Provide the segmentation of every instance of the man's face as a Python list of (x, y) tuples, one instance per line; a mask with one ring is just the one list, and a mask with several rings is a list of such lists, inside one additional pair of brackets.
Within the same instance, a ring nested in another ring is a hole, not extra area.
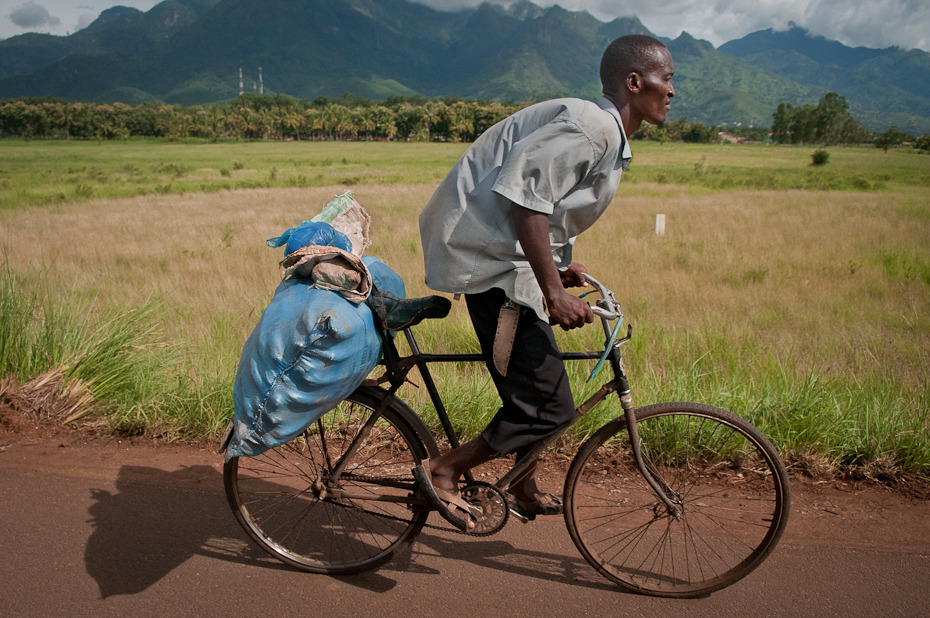
[(674, 68), (670, 52), (666, 49), (661, 48), (656, 51), (660, 61), (649, 71), (641, 75), (641, 88), (639, 94), (636, 98), (637, 107), (643, 119), (654, 125), (660, 124), (666, 120), (670, 108), (671, 98), (675, 96), (675, 91), (671, 81), (674, 74)]

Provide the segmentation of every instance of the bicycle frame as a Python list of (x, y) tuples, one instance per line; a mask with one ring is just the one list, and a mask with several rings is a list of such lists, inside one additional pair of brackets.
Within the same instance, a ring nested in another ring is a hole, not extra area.
[[(598, 300), (596, 313), (600, 319), (607, 340), (603, 351), (564, 352), (562, 360), (608, 360), (614, 376), (579, 406), (576, 407), (576, 419), (597, 405), (613, 392), (618, 394), (625, 415), (635, 462), (641, 474), (675, 519), (681, 518), (681, 508), (667, 495), (668, 486), (658, 482), (648, 468), (642, 455), (629, 383), (625, 373), (619, 348), (632, 338), (632, 326), (628, 325), (627, 336), (616, 341), (616, 328), (611, 328), (611, 319), (622, 319), (617, 302), (610, 291), (587, 274), (587, 278), (602, 296)], [(386, 374), (382, 379), (391, 383), (387, 402), (404, 382), (413, 367), (417, 368), (448, 440), (453, 448), (459, 447), (460, 443), (428, 366), (433, 363), (468, 362), (487, 362), (482, 354), (456, 353), (433, 354), (421, 352), (411, 328), (403, 331), (411, 352), (410, 356), (401, 356), (393, 338), (386, 332), (383, 337), (384, 347), (383, 358)], [(509, 472), (493, 485), (503, 492), (562, 432), (539, 443), (519, 460)], [(476, 479), (468, 471), (464, 476), (470, 484)]]
[[(589, 278), (598, 300), (591, 308), (600, 319), (606, 341), (596, 351), (566, 352), (563, 360), (595, 360), (589, 382), (607, 365), (613, 375), (601, 377), (591, 396), (575, 408), (575, 420), (615, 393), (624, 413), (611, 409), (612, 418), (583, 442), (566, 472), (563, 491), (565, 525), (572, 540), (589, 565), (626, 590), (658, 596), (687, 598), (706, 595), (744, 577), (768, 557), (784, 530), (791, 501), (788, 474), (772, 442), (746, 420), (726, 410), (699, 403), (665, 402), (634, 409), (620, 347), (631, 339), (632, 327), (618, 340), (623, 318), (611, 291)], [(247, 534), (269, 554), (298, 569), (316, 573), (349, 574), (377, 567), (414, 539), (426, 525), (430, 512), (441, 508), (416, 467), (441, 453), (436, 440), (445, 434), (453, 448), (461, 446), (430, 364), (483, 362), (493, 372), (493, 363), (481, 353), (425, 353), (410, 328), (400, 332), (380, 331), (383, 370), (368, 379), (339, 406), (318, 418), (301, 439), (253, 457), (231, 457), (222, 469), (227, 500)], [(527, 472), (544, 449), (552, 446), (558, 435), (532, 446), (499, 480), (480, 481), (467, 472), (458, 487), (462, 498), (477, 509), (473, 534), (483, 537), (500, 531), (513, 515), (525, 523), (536, 516), (521, 509), (508, 489)], [(432, 432), (403, 399), (400, 390), (416, 367), (421, 375), (414, 386), (424, 385), (444, 432)], [(449, 513), (442, 512), (456, 528), (461, 528)]]

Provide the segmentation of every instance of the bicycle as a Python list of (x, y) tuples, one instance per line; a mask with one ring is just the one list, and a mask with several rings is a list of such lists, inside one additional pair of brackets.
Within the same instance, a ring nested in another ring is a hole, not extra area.
[[(623, 412), (582, 443), (567, 472), (563, 492), (565, 524), (581, 555), (600, 573), (628, 591), (663, 597), (697, 597), (731, 585), (755, 569), (774, 549), (785, 528), (791, 504), (787, 470), (768, 439), (745, 420), (725, 410), (697, 403), (659, 403), (634, 410), (620, 349), (632, 336), (632, 326), (618, 339), (623, 316), (612, 292), (588, 275), (597, 298), (594, 309), (606, 337), (603, 351), (564, 352), (565, 360), (598, 360), (591, 378), (608, 364), (614, 375), (576, 409), (576, 418), (616, 393)], [(230, 506), (248, 535), (269, 554), (295, 568), (315, 573), (348, 574), (378, 567), (411, 542), (425, 525), (430, 509), (412, 476), (412, 469), (425, 458), (439, 456), (438, 444), (422, 419), (395, 394), (416, 366), (450, 445), (460, 444), (428, 366), (440, 362), (485, 362), (481, 354), (431, 354), (421, 352), (411, 328), (403, 330), (411, 354), (402, 357), (391, 334), (383, 330), (385, 374), (364, 384), (336, 408), (320, 417), (299, 438), (259, 456), (231, 458), (224, 467), (225, 489)], [(470, 536), (486, 536), (502, 530), (509, 518), (507, 485), (541, 452), (556, 440), (553, 436), (517, 462), (513, 469), (493, 484), (463, 476), (462, 496), (482, 511)]]

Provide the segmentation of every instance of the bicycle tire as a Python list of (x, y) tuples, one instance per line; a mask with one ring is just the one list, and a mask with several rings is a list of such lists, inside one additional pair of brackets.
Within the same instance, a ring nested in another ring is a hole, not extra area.
[[(238, 521), (253, 540), (272, 556), (295, 568), (313, 573), (350, 574), (374, 568), (384, 563), (416, 537), (427, 519), (428, 511), (412, 508), (409, 499), (416, 487), (410, 470), (428, 455), (430, 439), (424, 442), (406, 405), (396, 400), (386, 408), (346, 465), (340, 478), (333, 481), (332, 470), (386, 394), (382, 389), (359, 389), (333, 410), (324, 415), (295, 440), (254, 457), (233, 457), (224, 465), (224, 482), (228, 501)], [(341, 492), (352, 492), (351, 498)]]
[(634, 462), (625, 417), (617, 418), (600, 429), (581, 446), (570, 467), (564, 487), (566, 525), (577, 548), (596, 570), (628, 591), (655, 596), (682, 598), (703, 596), (737, 582), (759, 566), (775, 547), (786, 526), (790, 505), (790, 491), (786, 469), (773, 446), (764, 435), (742, 418), (722, 409), (694, 403), (663, 403), (636, 410), (641, 449), (649, 471), (683, 511), (677, 520), (647, 483)]

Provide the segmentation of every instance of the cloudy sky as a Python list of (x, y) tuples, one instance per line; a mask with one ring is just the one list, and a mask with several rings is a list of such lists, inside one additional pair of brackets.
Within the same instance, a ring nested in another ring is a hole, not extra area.
[[(665, 0), (661, 2), (643, 2), (639, 0), (535, 0), (540, 7), (558, 4), (570, 10), (586, 10), (605, 22), (619, 16), (637, 15), (648, 29), (659, 35), (673, 38), (686, 31), (698, 38), (708, 40), (716, 46), (758, 30), (770, 28), (784, 29), (792, 22), (809, 30), (814, 34), (841, 41), (847, 45), (880, 48), (896, 45), (906, 49), (915, 48), (930, 50), (930, 3), (926, 0), (702, 0)], [(116, 5), (132, 6), (147, 11), (160, 0), (25, 0), (3, 0), (0, 4), (0, 39), (27, 32), (45, 32), (61, 35), (72, 33), (91, 23), (103, 9)], [(438, 9), (454, 9), (478, 5), (482, 0), (417, 0)], [(490, 0), (505, 5), (509, 0)]]

